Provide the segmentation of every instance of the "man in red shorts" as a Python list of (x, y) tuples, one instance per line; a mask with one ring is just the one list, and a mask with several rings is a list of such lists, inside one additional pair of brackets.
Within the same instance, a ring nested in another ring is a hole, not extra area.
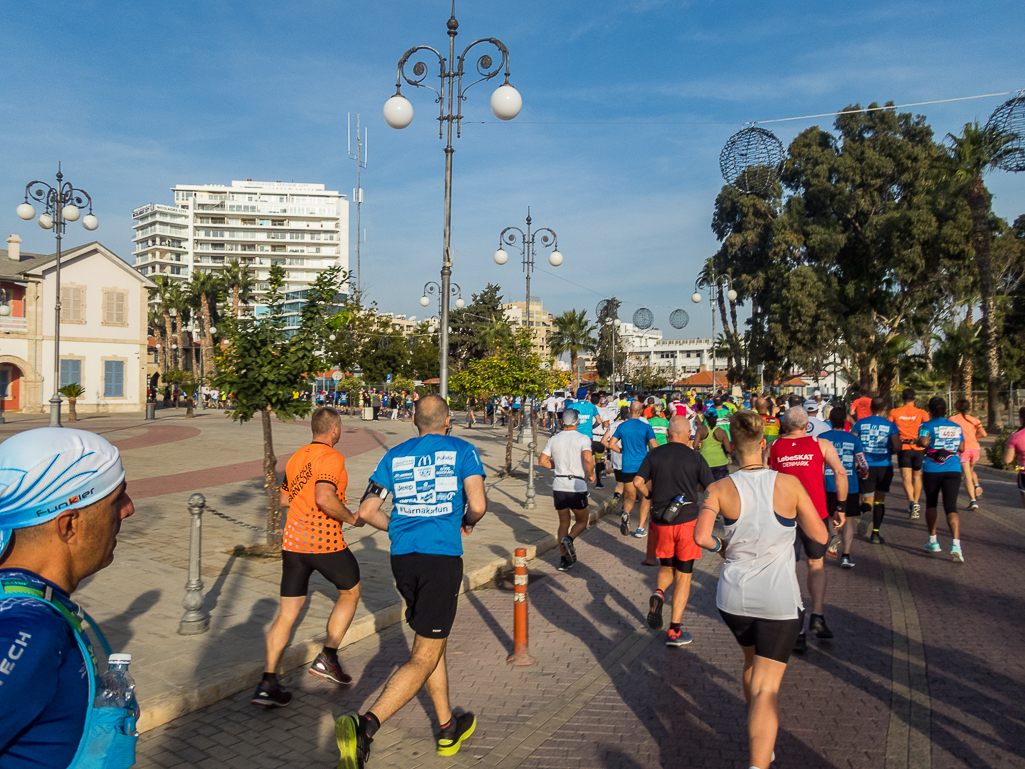
[(667, 427), (667, 443), (647, 453), (633, 481), (640, 494), (651, 501), (651, 534), (655, 544), (655, 554), (660, 563), (656, 590), (649, 600), (648, 625), (657, 631), (663, 627), (662, 611), (666, 589), (673, 585), (671, 620), (666, 642), (667, 647), (680, 647), (692, 642), (691, 634), (681, 630), (682, 619), (689, 597), (694, 560), (701, 558), (701, 548), (694, 543), (693, 533), (703, 492), (715, 481), (706, 459), (689, 447), (691, 426), (685, 416), (674, 416)]

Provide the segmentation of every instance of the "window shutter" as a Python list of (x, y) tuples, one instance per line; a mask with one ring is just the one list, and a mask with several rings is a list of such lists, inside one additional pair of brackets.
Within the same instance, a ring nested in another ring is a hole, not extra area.
[(120, 324), (125, 324), (125, 301), (126, 297), (125, 293), (119, 291), (115, 293), (115, 323)]
[(103, 293), (104, 299), (104, 323), (114, 323), (114, 308), (115, 296), (114, 292), (106, 291)]

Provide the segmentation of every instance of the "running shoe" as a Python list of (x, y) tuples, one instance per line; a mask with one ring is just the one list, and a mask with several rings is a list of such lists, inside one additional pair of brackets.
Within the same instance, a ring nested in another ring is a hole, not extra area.
[(979, 509), (979, 505), (976, 499), (971, 499), (967, 507), (967, 510), (972, 511)]
[(870, 540), (871, 544), (878, 545), (885, 544), (885, 540), (881, 536), (878, 531), (873, 531), (872, 535)]
[(827, 559), (836, 560), (838, 556), (838, 552), (841, 543), (840, 536), (834, 535), (829, 543), (825, 556)]
[(655, 630), (659, 630), (664, 626), (662, 612), (665, 599), (656, 592), (652, 594), (649, 600), (649, 612), (647, 616), (647, 623), (649, 627)]
[(447, 727), (441, 730), (437, 742), (437, 754), (443, 756), (450, 756), (457, 753), (462, 742), (475, 732), (476, 720), (474, 714), (469, 712), (457, 716), (453, 714)]
[(918, 503), (912, 503), (910, 511), (910, 519), (915, 520), (920, 519), (921, 513), (921, 505)]
[(322, 651), (317, 656), (309, 668), (309, 674), (330, 681), (347, 686), (352, 684), (353, 680), (351, 676), (344, 672), (339, 663), (330, 661)]
[(573, 540), (568, 536), (562, 538), (561, 543), (564, 546), (567, 560), (571, 563), (576, 563), (577, 557)]
[(646, 529), (638, 527), (632, 535), (636, 538), (642, 538), (647, 534)]
[(291, 701), (292, 695), (281, 687), (270, 687), (265, 682), (261, 682), (258, 686), (251, 700), (251, 704), (263, 707), (286, 707)]
[(868, 534), (869, 528), (869, 522), (863, 517), (859, 522), (856, 529), (858, 536), (864, 536)]
[(923, 549), (927, 552), (933, 553), (941, 552), (941, 547), (938, 542), (933, 542), (929, 541), (924, 545)]
[(563, 556), (560, 560), (560, 562), (557, 568), (558, 571), (567, 571), (571, 568), (573, 564), (567, 557)]
[(854, 568), (855, 564), (849, 555), (842, 555), (840, 562), (840, 568), (845, 569), (850, 569)]
[(793, 652), (802, 653), (806, 652), (808, 647), (805, 631), (801, 631), (796, 640), (793, 648)]
[(809, 628), (815, 635), (818, 639), (830, 639), (834, 638), (834, 634), (828, 628), (822, 615), (812, 614), (809, 624)]
[(666, 646), (675, 648), (684, 646), (689, 644), (694, 640), (691, 634), (685, 631), (679, 630), (673, 630), (671, 627), (667, 632)]
[(622, 536), (629, 536), (630, 532), (630, 517), (628, 513), (625, 512), (621, 514), (621, 519), (620, 530)]
[(367, 734), (360, 715), (343, 715), (336, 720), (335, 729), (336, 742), (340, 755), (336, 769), (363, 769), (370, 754), (370, 746), (373, 740)]
[(595, 487), (598, 488), (604, 488), (604, 486), (602, 483), (600, 479), (598, 479), (597, 481), (596, 479)]
[(958, 563), (964, 563), (964, 558), (960, 545), (952, 545), (951, 551), (950, 551), (953, 562)]

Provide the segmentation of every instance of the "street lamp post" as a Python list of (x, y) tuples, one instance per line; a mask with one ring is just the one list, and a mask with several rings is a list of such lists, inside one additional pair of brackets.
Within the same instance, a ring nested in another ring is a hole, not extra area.
[[(535, 253), (540, 235), (540, 246), (553, 248), (548, 260), (553, 267), (561, 265), (564, 256), (558, 251), (557, 234), (549, 228), (541, 228), (532, 231), (532, 220), (529, 208), (526, 218), (526, 232), (515, 226), (506, 227), (500, 234), (500, 245), (494, 256), (494, 261), (501, 266), (508, 262), (508, 254), (504, 249), (504, 245), (515, 245), (518, 241), (521, 247), (522, 264), (526, 279), (525, 327), (528, 332), (532, 348), (534, 336), (530, 321), (530, 285), (531, 273), (535, 266)], [(518, 435), (518, 442), (523, 443), (524, 425), (529, 420), (531, 425), (531, 439), (528, 445), (528, 482), (524, 509), (536, 509), (534, 475), (534, 454), (537, 440), (536, 431), (532, 417), (530, 397), (525, 395), (523, 399), (522, 417)]]
[[(510, 120), (516, 117), (522, 105), (521, 96), (509, 82), (509, 51), (501, 41), (493, 37), (479, 39), (467, 46), (456, 59), (455, 41), (459, 24), (455, 17), (453, 0), (451, 16), (447, 23), (449, 42), (449, 55), (447, 59), (437, 50), (429, 46), (415, 46), (402, 55), (398, 63), (395, 95), (387, 100), (383, 109), (384, 119), (392, 128), (401, 129), (409, 126), (413, 116), (412, 104), (401, 95), (402, 80), (414, 87), (427, 88), (435, 93), (439, 106), (439, 138), (446, 138), (443, 256), (440, 290), (441, 299), (440, 354), (440, 393), (443, 398), (448, 396), (448, 362), (449, 334), (448, 330), (449, 290), (452, 269), (451, 240), (452, 162), (453, 153), (452, 132), (455, 124), (457, 139), (461, 134), (462, 104), (470, 87), (498, 76), (504, 68), (504, 83), (495, 90), (490, 99), (491, 110), (500, 120)], [(477, 79), (464, 86), (464, 62), (471, 49), (484, 42), (495, 47), (501, 56), (496, 65), (490, 54), (483, 54), (476, 62)], [(439, 91), (424, 83), (428, 75), (428, 65), (420, 59), (414, 62), (411, 78), (404, 70), (407, 60), (427, 51), (438, 58), (441, 86)]]
[(29, 201), (30, 197), (44, 206), (44, 212), (39, 216), (38, 223), (41, 228), (55, 231), (56, 238), (56, 287), (54, 345), (54, 391), (50, 403), (50, 427), (61, 427), (60, 366), (60, 332), (61, 298), (60, 273), (61, 269), (61, 244), (67, 221), (75, 222), (80, 218), (82, 210), (88, 209), (88, 213), (82, 220), (83, 227), (91, 232), (98, 227), (98, 219), (93, 215), (91, 198), (85, 191), (75, 188), (68, 182), (63, 182), (63, 175), (59, 164), (55, 188), (42, 181), (33, 181), (26, 186), (24, 202), (17, 207), (17, 215), (27, 222), (35, 217), (35, 209)]
[(695, 284), (695, 291), (692, 296), (692, 301), (696, 304), (700, 303), (702, 299), (700, 291), (703, 287), (708, 289), (710, 302), (712, 325), (711, 351), (712, 361), (712, 392), (714, 397), (716, 389), (716, 373), (715, 306), (714, 291), (727, 287), (727, 298), (731, 301), (735, 301), (738, 295), (732, 286), (732, 280), (729, 274), (717, 277), (713, 266), (710, 279), (699, 277)]
[(611, 369), (610, 382), (613, 395), (615, 395), (615, 372), (616, 350), (616, 329), (621, 326), (622, 321), (618, 318), (608, 318), (605, 322), (611, 328)]
[(455, 303), (456, 309), (463, 309), (465, 306), (465, 302), (461, 296), (461, 289), (457, 283), (449, 283), (448, 292), (443, 291), (442, 285), (436, 282), (430, 281), (425, 284), (422, 295), (419, 301), (422, 307), (427, 307), (430, 302), (429, 295), (438, 294), (439, 310), (439, 314), (446, 311), (445, 322), (447, 322), (447, 310), (441, 308), (447, 308), (449, 296), (456, 297)]

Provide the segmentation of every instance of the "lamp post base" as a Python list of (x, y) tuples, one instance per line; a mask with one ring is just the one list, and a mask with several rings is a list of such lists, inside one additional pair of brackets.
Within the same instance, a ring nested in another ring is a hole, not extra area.
[(62, 400), (59, 394), (55, 393), (49, 402), (50, 404), (50, 427), (61, 427), (61, 406)]

